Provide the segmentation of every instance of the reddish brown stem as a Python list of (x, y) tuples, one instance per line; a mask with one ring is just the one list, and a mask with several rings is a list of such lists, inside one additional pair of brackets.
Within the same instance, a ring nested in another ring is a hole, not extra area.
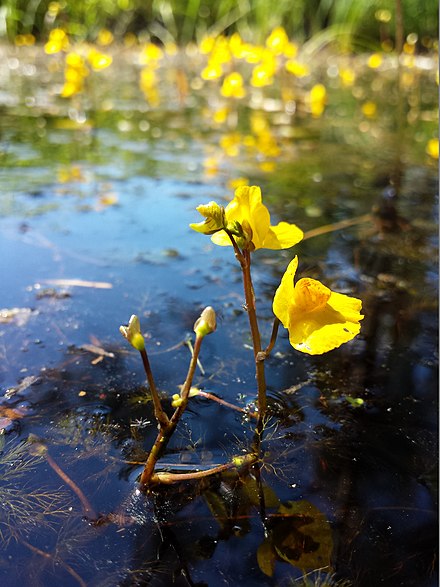
[(96, 514), (93, 508), (87, 498), (82, 491), (70, 477), (64, 472), (46, 450), (45, 457), (47, 461), (50, 466), (55, 472), (72, 490), (77, 496), (81, 503), (83, 507), (84, 514), (87, 518), (96, 519)]
[(165, 427), (168, 425), (169, 421), (168, 417), (164, 411), (162, 407), (158, 392), (155, 383), (149, 361), (147, 353), (145, 349), (139, 351), (141, 356), (144, 368), (147, 378), (149, 385), (154, 407), (154, 411), (156, 419), (161, 427)]
[(192, 355), (187, 377), (181, 391), (181, 403), (176, 409), (172, 416), (165, 425), (161, 425), (159, 430), (158, 435), (146, 461), (145, 466), (140, 479), (140, 484), (146, 486), (151, 482), (155, 467), (157, 462), (167, 445), (187, 405), (189, 397), (189, 393), (196, 368), (203, 338), (197, 335), (194, 345), (194, 351)]

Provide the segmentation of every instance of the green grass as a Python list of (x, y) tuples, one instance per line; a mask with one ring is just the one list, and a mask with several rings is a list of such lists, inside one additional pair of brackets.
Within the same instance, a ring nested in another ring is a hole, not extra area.
[[(62, 0), (4, 0), (0, 9), (0, 31), (12, 41), (17, 34), (31, 33), (39, 40), (46, 40), (50, 28), (61, 27), (78, 39), (94, 40), (101, 28), (109, 28), (117, 39), (130, 32), (165, 42), (171, 40), (180, 44), (197, 41), (205, 34), (231, 33), (238, 30), (247, 41), (262, 42), (273, 28), (280, 25), (285, 27), (290, 37), (301, 42), (309, 40), (324, 33), (335, 41), (343, 37), (345, 44), (356, 46), (356, 38), (363, 39), (365, 43), (377, 45), (386, 38), (394, 39), (396, 26), (396, 12), (399, 0), (279, 0), (275, 3), (262, 0), (160, 0)], [(403, 19), (403, 36), (413, 32), (421, 39), (438, 39), (438, 0), (401, 0)], [(380, 10), (388, 12), (389, 21), (381, 22), (378, 16)]]

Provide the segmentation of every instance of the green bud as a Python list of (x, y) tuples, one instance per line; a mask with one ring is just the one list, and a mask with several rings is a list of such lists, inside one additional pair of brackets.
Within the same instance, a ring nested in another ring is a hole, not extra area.
[(145, 348), (145, 343), (144, 338), (140, 330), (140, 322), (138, 316), (132, 315), (129, 321), (128, 326), (120, 326), (120, 332), (135, 349), (142, 352)]
[(202, 313), (195, 323), (194, 326), (194, 331), (198, 337), (203, 337), (215, 331), (216, 327), (216, 315), (214, 309), (209, 306), (204, 309)]

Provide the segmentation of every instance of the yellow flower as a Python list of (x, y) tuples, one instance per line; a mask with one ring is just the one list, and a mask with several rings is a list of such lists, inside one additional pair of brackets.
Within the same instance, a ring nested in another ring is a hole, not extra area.
[(428, 155), (435, 159), (439, 159), (439, 141), (437, 138), (433, 138), (428, 141), (426, 148), (426, 151)]
[(67, 50), (69, 46), (69, 42), (68, 37), (65, 31), (61, 29), (56, 28), (51, 31), (49, 35), (49, 39), (45, 45), (44, 48), (46, 54), (54, 54), (59, 52), (63, 50)]
[(272, 30), (272, 31), (266, 40), (266, 45), (275, 55), (279, 55), (283, 53), (289, 42), (287, 34), (283, 27), (279, 26)]
[(327, 100), (327, 94), (325, 86), (322, 84), (315, 84), (311, 89), (309, 94), (307, 98), (309, 109), (313, 117), (319, 118), (323, 114)]
[(226, 225), (225, 214), (225, 209), (213, 201), (212, 201), (205, 205), (200, 205), (195, 209), (206, 219), (199, 223), (193, 223), (189, 226), (194, 230), (201, 233), (211, 235), (219, 230), (223, 230)]
[(369, 58), (367, 62), (367, 66), (372, 69), (376, 69), (380, 67), (382, 65), (383, 59), (381, 54), (377, 53), (373, 53)]
[(104, 69), (111, 65), (112, 61), (112, 57), (108, 55), (102, 53), (93, 48), (89, 52), (87, 56), (87, 60), (91, 66), (94, 71), (99, 71)]
[(111, 31), (107, 29), (102, 29), (98, 32), (97, 43), (101, 46), (106, 46), (110, 45), (113, 41), (114, 37)]
[[(301, 241), (303, 237), (303, 233), (296, 225), (285, 222), (281, 222), (275, 226), (270, 226), (270, 215), (268, 209), (262, 203), (261, 189), (257, 186), (241, 186), (236, 189), (234, 198), (225, 209), (225, 216), (227, 225), (232, 226), (239, 224), (242, 228), (249, 241), (248, 245), (251, 250), (262, 248), (273, 249), (273, 250), (289, 248)], [(212, 235), (211, 239), (216, 244), (222, 246), (232, 245), (226, 231), (221, 231)]]
[(233, 72), (226, 76), (223, 82), (221, 89), (221, 94), (225, 97), (243, 98), (246, 94), (246, 91), (243, 85), (243, 79), (240, 73), (236, 72)]
[(274, 313), (288, 331), (290, 343), (296, 350), (313, 355), (322, 354), (334, 349), (351, 340), (360, 332), (360, 321), (364, 318), (360, 313), (362, 305), (361, 300), (333, 292), (317, 280), (306, 278), (300, 279), (294, 286), (294, 278), (298, 265), (298, 260), (296, 256), (290, 263), (275, 294), (273, 305)]
[(365, 116), (369, 118), (373, 118), (376, 116), (377, 110), (377, 106), (374, 102), (370, 101), (368, 101), (363, 104), (361, 108), (364, 115)]
[(305, 77), (309, 75), (310, 71), (307, 65), (299, 62), (294, 59), (289, 59), (285, 64), (285, 69), (290, 73), (299, 78)]

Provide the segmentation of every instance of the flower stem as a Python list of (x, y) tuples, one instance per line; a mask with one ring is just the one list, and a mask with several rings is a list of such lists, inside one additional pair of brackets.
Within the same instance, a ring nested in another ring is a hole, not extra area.
[(171, 418), (167, 418), (167, 422), (163, 424), (159, 421), (160, 427), (154, 444), (150, 452), (141, 475), (140, 482), (141, 486), (146, 486), (151, 483), (157, 461), (163, 453), (187, 405), (189, 397), (189, 393), (196, 368), (203, 338), (203, 336), (196, 336), (196, 338), (187, 376), (181, 391), (181, 396), (182, 402), (175, 410)]
[(271, 336), (269, 343), (267, 347), (264, 351), (265, 358), (267, 358), (270, 354), (273, 349), (274, 346), (277, 338), (280, 321), (276, 316), (273, 325)]
[(244, 250), (243, 253), (241, 264), (246, 305), (250, 327), (252, 339), (256, 369), (256, 374), (258, 394), (258, 403), (260, 419), (264, 417), (267, 407), (266, 386), (264, 364), (264, 353), (262, 353), (261, 340), (257, 319), (255, 297), (250, 270), (251, 262), (250, 254), (249, 250)]
[(257, 414), (249, 411), (243, 408), (230, 403), (218, 397), (211, 393), (200, 390), (198, 390), (197, 395), (216, 402), (224, 406), (239, 412), (246, 415), (250, 417), (257, 417)]
[(151, 479), (151, 483), (171, 484), (183, 481), (186, 481), (204, 478), (234, 468), (252, 465), (256, 462), (257, 457), (252, 453), (250, 453), (240, 458), (240, 462), (238, 466), (234, 461), (220, 465), (211, 468), (206, 470), (187, 473), (179, 473), (159, 472), (153, 475)]
[(143, 349), (139, 351), (141, 356), (144, 368), (147, 378), (149, 384), (150, 390), (152, 397), (154, 408), (155, 417), (161, 428), (165, 427), (169, 424), (169, 419), (162, 407), (158, 392), (155, 383), (146, 350)]

